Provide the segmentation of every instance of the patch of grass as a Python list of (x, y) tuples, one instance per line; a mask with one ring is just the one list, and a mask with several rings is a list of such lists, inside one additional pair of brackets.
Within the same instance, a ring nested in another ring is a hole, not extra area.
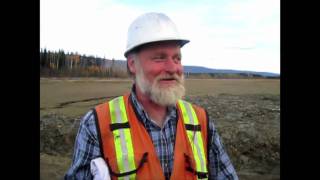
[[(102, 97), (109, 97), (122, 95), (126, 92), (130, 92), (132, 83), (131, 79), (115, 79), (111, 80), (92, 78), (74, 78), (70, 79), (42, 78), (40, 81), (40, 116), (50, 113), (55, 113), (62, 114), (73, 117), (76, 116), (81, 116), (96, 105), (109, 99), (96, 99)], [(280, 80), (276, 79), (187, 79), (185, 83), (186, 87), (186, 95), (191, 96), (201, 96), (210, 95), (229, 94), (239, 95), (246, 94), (280, 94)], [(65, 104), (66, 105), (59, 108), (61, 104)]]

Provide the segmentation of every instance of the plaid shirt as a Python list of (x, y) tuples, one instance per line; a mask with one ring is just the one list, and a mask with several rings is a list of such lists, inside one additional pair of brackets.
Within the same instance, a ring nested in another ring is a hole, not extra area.
[[(169, 179), (172, 171), (174, 158), (174, 151), (175, 137), (177, 122), (177, 111), (176, 107), (168, 107), (166, 118), (162, 128), (157, 125), (153, 120), (148, 117), (142, 106), (138, 101), (133, 90), (131, 94), (130, 99), (139, 119), (144, 125), (152, 140), (162, 167), (166, 179)], [(93, 179), (93, 178), (90, 172), (90, 161), (95, 158), (101, 157), (99, 142), (96, 129), (94, 111), (89, 111), (82, 119), (80, 125), (75, 144), (72, 164), (65, 177), (65, 179)], [(209, 130), (213, 133), (208, 143), (212, 143), (209, 150), (209, 179), (221, 180), (226, 179), (238, 179), (236, 172), (220, 140), (220, 138), (214, 126), (213, 121), (209, 121)]]

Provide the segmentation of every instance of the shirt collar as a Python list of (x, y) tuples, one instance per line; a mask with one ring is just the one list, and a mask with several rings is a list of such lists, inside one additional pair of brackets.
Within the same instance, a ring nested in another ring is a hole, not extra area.
[[(150, 121), (154, 124), (156, 124), (148, 115), (145, 111), (142, 105), (138, 100), (136, 96), (135, 84), (133, 84), (130, 96), (133, 104), (133, 106), (136, 110), (136, 111), (141, 118), (137, 118), (139, 119), (145, 124), (148, 122), (146, 121)], [(167, 109), (167, 113), (165, 118), (164, 125), (170, 120), (172, 119), (176, 120), (176, 110), (177, 110), (176, 106), (168, 106)], [(172, 118), (173, 117), (175, 118)]]

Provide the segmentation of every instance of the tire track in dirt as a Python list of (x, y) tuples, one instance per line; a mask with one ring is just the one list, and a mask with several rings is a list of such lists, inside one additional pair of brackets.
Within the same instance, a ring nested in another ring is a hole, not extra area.
[(100, 97), (85, 99), (80, 100), (68, 101), (60, 103), (57, 105), (53, 107), (40, 107), (40, 110), (57, 109), (64, 108), (64, 107), (69, 105), (72, 104), (83, 102), (95, 101), (98, 100), (105, 99), (109, 99), (114, 98), (120, 96), (118, 95), (114, 96), (108, 96)]

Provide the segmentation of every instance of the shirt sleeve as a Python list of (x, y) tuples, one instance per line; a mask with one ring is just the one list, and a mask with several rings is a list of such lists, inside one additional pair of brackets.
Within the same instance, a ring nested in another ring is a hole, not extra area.
[(225, 179), (232, 180), (238, 180), (238, 177), (229, 157), (225, 150), (223, 145), (220, 139), (220, 137), (214, 125), (213, 121), (209, 119), (209, 129), (211, 136), (212, 137), (208, 137), (208, 143), (210, 143), (209, 156), (209, 179), (222, 180), (227, 180)]
[(95, 117), (93, 111), (91, 110), (81, 119), (80, 126), (76, 138), (74, 148), (73, 158), (72, 163), (70, 168), (67, 172), (64, 178), (65, 180), (78, 179), (93, 179), (90, 170), (90, 164), (91, 160), (101, 156), (99, 143), (97, 135), (97, 131), (95, 121)]

